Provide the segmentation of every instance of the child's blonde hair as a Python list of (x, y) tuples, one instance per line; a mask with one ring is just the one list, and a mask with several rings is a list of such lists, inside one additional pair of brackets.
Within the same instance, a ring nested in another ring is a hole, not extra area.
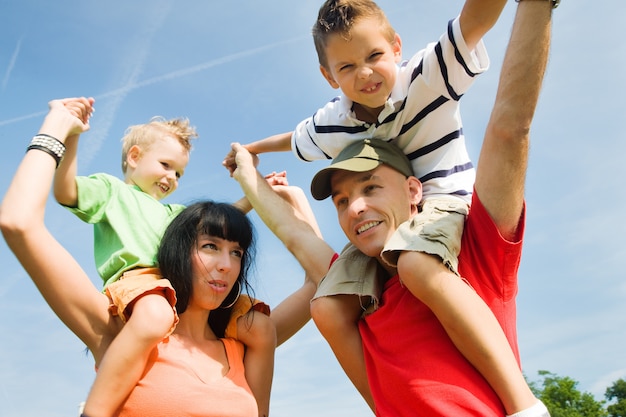
[(188, 118), (182, 118), (166, 119), (160, 116), (155, 116), (147, 123), (138, 125), (134, 125), (127, 128), (122, 139), (122, 171), (125, 175), (127, 168), (127, 163), (126, 161), (128, 152), (132, 146), (137, 145), (146, 150), (159, 138), (166, 135), (176, 138), (186, 151), (190, 151), (192, 147), (190, 140), (198, 137), (195, 127), (191, 126)]
[(327, 62), (326, 51), (325, 50), (330, 36), (336, 34), (348, 39), (353, 25), (358, 19), (373, 17), (378, 19), (381, 26), (381, 30), (389, 42), (394, 43), (396, 33), (391, 25), (382, 9), (372, 0), (327, 0), (320, 8), (316, 22), (313, 27), (312, 32), (314, 42), (318, 57), (319, 64), (328, 69)]

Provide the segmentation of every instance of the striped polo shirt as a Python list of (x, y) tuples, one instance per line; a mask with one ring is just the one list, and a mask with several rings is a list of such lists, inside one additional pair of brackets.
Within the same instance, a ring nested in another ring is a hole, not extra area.
[(483, 41), (479, 42), (475, 49), (470, 51), (463, 40), (458, 18), (449, 21), (446, 33), (441, 36), (438, 42), (429, 44), (410, 59), (399, 64), (397, 81), (376, 123), (367, 123), (357, 119), (352, 109), (353, 103), (343, 95), (336, 97), (310, 117), (299, 123), (292, 136), (292, 148), (297, 157), (305, 161), (333, 158), (350, 143), (368, 138), (375, 138), (391, 141), (401, 148), (411, 161), (415, 175), (423, 184), (424, 198), (437, 195), (455, 195), (470, 203), (475, 175), (475, 171), (466, 149), (459, 106), (459, 100), (472, 84), (476, 76), (488, 68), (489, 60)]

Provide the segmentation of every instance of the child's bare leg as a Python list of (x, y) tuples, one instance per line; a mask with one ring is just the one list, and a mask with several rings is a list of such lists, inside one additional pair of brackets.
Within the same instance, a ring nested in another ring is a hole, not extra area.
[(493, 313), (475, 291), (461, 279), (445, 267), (438, 257), (418, 252), (403, 252), (398, 259), (398, 271), (404, 285), (433, 311), (457, 348), (474, 367), (479, 371), (492, 387), (504, 405), (507, 415), (533, 406), (537, 401), (526, 382), (504, 333)]
[(83, 413), (90, 417), (110, 417), (116, 412), (136, 385), (144, 371), (147, 360), (151, 351), (163, 338), (171, 328), (174, 321), (174, 313), (166, 298), (159, 294), (151, 293), (140, 298), (135, 302), (131, 316), (120, 332), (112, 342), (98, 367), (95, 380), (86, 400)]
[(359, 296), (353, 295), (334, 295), (316, 298), (311, 304), (311, 315), (318, 329), (328, 343), (346, 374), (370, 407), (372, 411), (376, 411), (369, 387), (360, 333), (358, 327), (358, 322), (363, 312)]
[(269, 408), (271, 388), (273, 378), (274, 364), (274, 356), (276, 345), (276, 330), (273, 322), (267, 315), (253, 310), (242, 316), (237, 319), (237, 337), (246, 347), (244, 362), (246, 380), (256, 399), (259, 410), (259, 417), (267, 417), (269, 414)]

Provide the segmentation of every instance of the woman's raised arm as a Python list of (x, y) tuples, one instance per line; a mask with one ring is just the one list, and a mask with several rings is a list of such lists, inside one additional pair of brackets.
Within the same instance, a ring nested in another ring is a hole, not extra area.
[(92, 351), (97, 361), (114, 335), (117, 329), (109, 323), (107, 298), (95, 287), (77, 262), (50, 233), (44, 223), (45, 208), (59, 157), (63, 149), (63, 144), (67, 138), (81, 133), (89, 129), (88, 120), (92, 110), (93, 99), (80, 98), (50, 101), (50, 109), (37, 135), (29, 147), (6, 193), (0, 208), (0, 228), (8, 245), (31, 278), (46, 301), (57, 315)]

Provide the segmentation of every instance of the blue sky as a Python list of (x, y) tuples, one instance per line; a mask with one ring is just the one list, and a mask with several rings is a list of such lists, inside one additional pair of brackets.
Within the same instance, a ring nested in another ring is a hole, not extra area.
[[(0, 195), (4, 193), (32, 135), (36, 133), (50, 99), (83, 95), (97, 98), (91, 131), (80, 140), (79, 173), (106, 172), (120, 175), (120, 139), (127, 125), (142, 123), (156, 115), (189, 117), (200, 133), (179, 189), (167, 201), (186, 203), (203, 198), (233, 201), (242, 195), (220, 163), (232, 141), (247, 142), (290, 129), (336, 94), (321, 77), (309, 32), (321, 0), (230, 1), (226, 2), (157, 0), (74, 1), (0, 0)], [(625, 89), (626, 43), (622, 42), (626, 5), (620, 0), (598, 3), (564, 0), (554, 15), (552, 55), (533, 128), (527, 187), (528, 223), (521, 271), (518, 319), (522, 366), (532, 381), (542, 369), (580, 381), (579, 388), (602, 398), (605, 388), (616, 379), (626, 377), (626, 285), (622, 266), (626, 257), (625, 228), (620, 208), (625, 206), (623, 160), (626, 150), (623, 129), (626, 112), (620, 103)], [(0, 244), (0, 263), (3, 268), (0, 289), (0, 313), (7, 319), (0, 321), (0, 416), (74, 416), (94, 377), (93, 362), (81, 343), (55, 317), (2, 240)], [(342, 372), (328, 347), (311, 323), (278, 350), (271, 411), (274, 417), (367, 415), (367, 408)], [(497, 80), (516, 5), (510, 1), (496, 27), (485, 38), (492, 66), (463, 98), (462, 110), (469, 150), (475, 162), (496, 91)], [(379, 0), (402, 39), (405, 57), (440, 36), (448, 20), (460, 12), (462, 0), (405, 2)], [(299, 285), (303, 274), (297, 263), (253, 214), (260, 237), (256, 279), (257, 296), (274, 305)], [(91, 228), (51, 202), (46, 221), (55, 235), (75, 256), (100, 287), (93, 265)], [(301, 163), (288, 153), (262, 156), (260, 171), (287, 170), (291, 183), (307, 189), (313, 174), (327, 163)], [(337, 250), (346, 242), (329, 201), (312, 203), (326, 239)]]

